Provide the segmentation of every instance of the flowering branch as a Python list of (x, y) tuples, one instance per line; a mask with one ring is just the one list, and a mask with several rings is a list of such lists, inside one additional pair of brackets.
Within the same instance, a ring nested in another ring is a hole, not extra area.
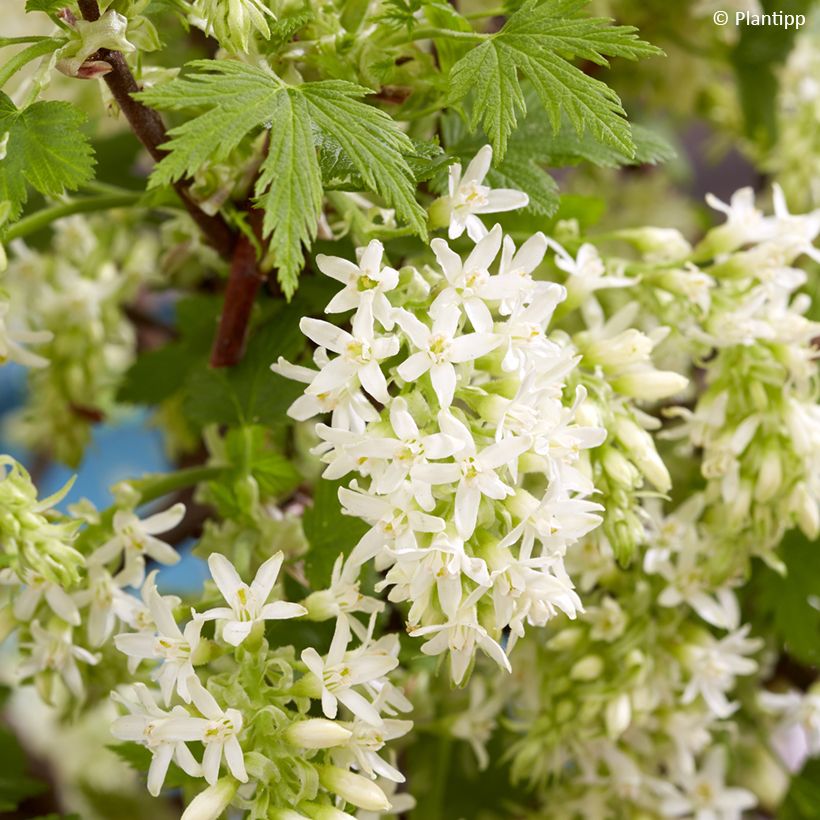
[[(135, 134), (155, 161), (161, 160), (167, 153), (161, 147), (166, 140), (166, 129), (158, 113), (135, 99), (134, 94), (138, 92), (139, 88), (121, 52), (103, 48), (99, 50), (99, 58), (111, 66), (111, 71), (104, 75), (105, 81)], [(234, 234), (220, 215), (211, 216), (202, 211), (189, 194), (189, 181), (181, 180), (173, 185), (189, 214), (202, 231), (208, 242), (223, 256), (229, 259), (234, 243)], [(79, 9), (85, 21), (94, 22), (100, 18), (100, 9), (97, 0), (79, 0)]]

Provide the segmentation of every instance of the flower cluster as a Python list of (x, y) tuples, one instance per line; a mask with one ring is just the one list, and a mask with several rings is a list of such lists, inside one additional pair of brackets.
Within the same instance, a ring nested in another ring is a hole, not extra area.
[(4, 598), (2, 635), (17, 631), (23, 658), (16, 671), (21, 680), (33, 678), (46, 701), (61, 703), (67, 693), (78, 704), (87, 694), (83, 669), (97, 664), (101, 658), (97, 651), (109, 640), (119, 622), (140, 629), (154, 623), (146, 602), (129, 593), (126, 588), (142, 585), (146, 558), (169, 564), (180, 560), (175, 550), (154, 536), (168, 530), (181, 520), (185, 509), (180, 505), (142, 520), (131, 511), (121, 509), (113, 513), (111, 538), (99, 545), (88, 537), (105, 531), (95, 510), (81, 533), (83, 522), (50, 509), (67, 493), (69, 486), (53, 497), (38, 502), (34, 486), (25, 470), (9, 457), (1, 457), (0, 464), (9, 467), (0, 481), (0, 536), (5, 566), (0, 575)]
[[(338, 495), (345, 511), (366, 521), (370, 528), (344, 565), (351, 580), (370, 559), (386, 574), (379, 586), (393, 602), (412, 601), (407, 622), (412, 635), (426, 638), (422, 651), (435, 656), (449, 651), (453, 681), (462, 682), (478, 647), (507, 669), (510, 665), (499, 641), (504, 630), (511, 630), (511, 644), (524, 633), (524, 624), (542, 625), (559, 610), (573, 617), (581, 605), (562, 563), (567, 548), (599, 523), (600, 506), (587, 498), (594, 489), (585, 470), (584, 452), (602, 443), (604, 430), (576, 420), (587, 394), (582, 387), (566, 402), (566, 383), (579, 357), (564, 335), (549, 336), (546, 326), (566, 292), (561, 286), (532, 277), (547, 251), (547, 238), (537, 233), (518, 248), (497, 226), (482, 235), (470, 221), (477, 243), (462, 257), (441, 238), (430, 243), (436, 266), (398, 271), (388, 265), (377, 239), (359, 251), (356, 263), (335, 257), (318, 256), (319, 269), (345, 286), (326, 307), (329, 314), (354, 309), (349, 332), (321, 319), (304, 318), (301, 329), (316, 345), (315, 370), (279, 361), (273, 370), (308, 384), (289, 412), (300, 421), (329, 412), (330, 424), (316, 425), (321, 442), (314, 450), (326, 464), (325, 479), (357, 475)], [(451, 212), (457, 236), (471, 202), (479, 203), (471, 213), (482, 213), (493, 197), (465, 198)], [(477, 186), (482, 175), (472, 169), (468, 175)]]
[[(22, 443), (38, 451), (46, 441), (53, 455), (68, 464), (78, 463), (93, 425), (113, 409), (118, 379), (133, 360), (136, 343), (133, 326), (123, 315), (122, 306), (133, 299), (140, 285), (156, 275), (156, 240), (146, 232), (134, 234), (127, 220), (90, 221), (78, 216), (57, 221), (54, 249), (46, 254), (28, 247), (19, 239), (11, 243), (12, 254), (3, 282), (15, 314), (11, 332), (5, 330), (6, 309), (0, 296), (0, 360), (9, 355), (3, 348), (9, 348), (13, 359), (38, 368), (29, 372), (27, 402), (10, 423), (12, 434)], [(36, 355), (21, 348), (20, 343), (36, 343)], [(29, 328), (19, 320), (25, 315)], [(47, 360), (51, 367), (41, 367)]]
[[(143, 682), (124, 688), (114, 696), (128, 713), (116, 720), (111, 730), (120, 740), (141, 743), (152, 753), (147, 785), (151, 794), (158, 795), (172, 761), (193, 780), (203, 778), (209, 786), (192, 800), (184, 816), (216, 818), (231, 802), (254, 816), (341, 816), (345, 803), (367, 811), (386, 812), (392, 803), (376, 780), (377, 776), (395, 784), (405, 779), (391, 762), (378, 755), (388, 742), (408, 732), (412, 724), (395, 716), (411, 706), (386, 677), (398, 664), (398, 641), (395, 635), (373, 639), (374, 620), (367, 627), (340, 614), (327, 655), (322, 656), (313, 646), (303, 650), (299, 661), (291, 647), (271, 649), (265, 636), (265, 621), (298, 618), (308, 614), (308, 608), (281, 600), (269, 602), (284, 558), (280, 552), (263, 562), (251, 584), (244, 583), (226, 557), (214, 552), (208, 561), (215, 585), (226, 603), (192, 615), (182, 627), (175, 618), (179, 599), (158, 593), (153, 572), (146, 580), (142, 592), (149, 616), (138, 630), (115, 636), (115, 644), (135, 665), (152, 661), (150, 676), (159, 685), (159, 697)], [(309, 717), (311, 701), (317, 700), (325, 717)], [(201, 744), (204, 751), (200, 761), (192, 753), (189, 743)], [(218, 625), (211, 638), (202, 634), (211, 621)], [(352, 626), (359, 636), (358, 646), (351, 648)]]

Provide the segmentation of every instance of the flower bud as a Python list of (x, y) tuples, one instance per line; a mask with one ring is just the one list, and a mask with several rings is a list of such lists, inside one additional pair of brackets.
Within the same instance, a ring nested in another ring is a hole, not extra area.
[(621, 735), (629, 725), (631, 721), (632, 713), (630, 697), (625, 693), (621, 693), (607, 704), (605, 715), (605, 719), (607, 731), (611, 739), (615, 739)]
[(604, 668), (604, 663), (600, 656), (594, 655), (588, 655), (577, 662), (576, 662), (570, 671), (570, 677), (574, 680), (590, 681), (600, 676)]
[(605, 449), (603, 460), (603, 465), (606, 471), (609, 475), (616, 483), (629, 488), (636, 486), (639, 482), (640, 476), (637, 469), (631, 464), (627, 458), (618, 451), (611, 447)]
[(599, 365), (605, 369), (616, 369), (644, 362), (649, 359), (653, 346), (652, 340), (642, 332), (634, 329), (629, 329), (611, 338), (601, 339), (592, 343), (583, 350), (584, 359), (588, 364)]
[[(310, 817), (314, 820), (357, 820), (354, 816), (346, 812), (340, 810), (332, 806), (312, 804), (309, 804), (307, 808), (310, 812)], [(291, 818), (286, 819), (291, 820)]]
[(223, 778), (207, 788), (195, 797), (187, 807), (180, 820), (215, 820), (220, 817), (231, 802), (237, 790), (237, 782), (231, 778)]
[(365, 777), (335, 766), (322, 766), (319, 772), (319, 780), (323, 787), (341, 797), (359, 808), (370, 811), (383, 812), (389, 810), (391, 805), (383, 791), (376, 783)]
[(755, 499), (761, 503), (765, 503), (773, 498), (777, 493), (782, 483), (782, 465), (780, 457), (774, 447), (769, 447), (762, 458), (755, 486)]
[(291, 724), (284, 732), (285, 739), (293, 745), (310, 749), (320, 749), (329, 748), (343, 744), (352, 737), (352, 732), (337, 722), (322, 718), (315, 718), (301, 721)]
[(688, 379), (673, 371), (664, 371), (656, 370), (647, 367), (634, 370), (630, 372), (623, 374), (612, 380), (612, 385), (614, 389), (623, 394), (641, 400), (656, 401), (682, 392), (688, 386)]
[(616, 232), (615, 236), (632, 244), (649, 261), (660, 263), (676, 261), (686, 257), (693, 251), (691, 245), (677, 229), (652, 227), (645, 227), (637, 229), (627, 229)]
[(319, 590), (312, 593), (302, 601), (302, 605), (307, 609), (307, 614), (305, 617), (309, 620), (319, 622), (325, 621), (338, 616), (339, 612), (339, 605), (336, 597), (331, 590)]
[(574, 648), (583, 637), (583, 630), (577, 627), (570, 627), (562, 629), (553, 636), (546, 644), (547, 648), (553, 651), (562, 651)]

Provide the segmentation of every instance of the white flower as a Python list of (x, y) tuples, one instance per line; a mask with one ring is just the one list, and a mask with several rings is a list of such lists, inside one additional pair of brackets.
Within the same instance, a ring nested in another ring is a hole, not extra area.
[[(26, 623), (32, 620), (40, 603), (44, 599), (53, 613), (72, 626), (78, 626), (81, 621), (80, 614), (74, 599), (58, 584), (49, 580), (39, 573), (28, 568), (24, 573), (22, 580), (24, 584), (23, 588), (15, 595), (13, 605), (13, 614), (18, 621)], [(17, 576), (13, 575), (13, 581), (2, 579), (0, 583), (17, 583)]]
[(147, 783), (149, 793), (155, 797), (159, 795), (169, 766), (173, 759), (191, 777), (202, 777), (202, 769), (184, 742), (166, 731), (172, 718), (188, 718), (188, 713), (183, 706), (177, 705), (170, 711), (162, 710), (149, 690), (143, 683), (133, 685), (133, 694), (137, 699), (127, 697), (119, 693), (113, 693), (112, 697), (131, 713), (118, 718), (112, 723), (111, 732), (119, 740), (141, 743), (148, 748), (152, 756), (148, 772)]
[(498, 253), (502, 239), (501, 227), (497, 225), (486, 236), (479, 241), (464, 262), (447, 244), (443, 239), (433, 239), (431, 245), (448, 285), (434, 300), (430, 308), (430, 313), (434, 318), (446, 307), (457, 305), (466, 313), (475, 331), (485, 333), (493, 332), (493, 318), (486, 301), (501, 301), (505, 290), (519, 283), (513, 281), (506, 281), (504, 277), (490, 275), (489, 270)]
[[(409, 480), (416, 501), (424, 509), (430, 511), (434, 506), (429, 483), (417, 478), (420, 467), (429, 463), (428, 459), (436, 460), (450, 457), (462, 446), (460, 440), (441, 432), (422, 435), (404, 399), (398, 396), (391, 402), (389, 412), (390, 423), (397, 438), (363, 436), (360, 442), (350, 447), (350, 455), (354, 460), (371, 459), (386, 462), (385, 467), (374, 475), (371, 490), (379, 495), (391, 493), (399, 489), (405, 480)], [(321, 436), (324, 430), (316, 429)]]
[(404, 783), (405, 779), (401, 772), (377, 754), (379, 750), (383, 749), (387, 742), (403, 736), (412, 729), (413, 723), (407, 720), (385, 719), (378, 727), (361, 720), (355, 720), (347, 725), (351, 734), (344, 744), (336, 747), (332, 753), (332, 759), (335, 765), (342, 767), (354, 767), (374, 778), (379, 776), (395, 783)]
[(448, 618), (446, 623), (416, 627), (410, 630), (409, 634), (414, 637), (432, 636), (422, 645), (421, 650), (424, 654), (435, 656), (450, 651), (450, 669), (452, 682), (458, 686), (462, 681), (478, 647), (507, 672), (511, 671), (510, 662), (501, 646), (489, 636), (485, 628), (478, 623), (475, 604), (485, 591), (482, 587), (478, 587), (455, 608), (446, 614)]
[(375, 598), (363, 595), (360, 590), (359, 574), (361, 566), (354, 566), (347, 562), (344, 555), (340, 554), (334, 564), (329, 587), (324, 590), (318, 590), (312, 593), (305, 599), (304, 604), (308, 611), (307, 618), (314, 620), (324, 620), (337, 617), (343, 614), (381, 612), (384, 608), (384, 603)]
[(528, 302), (535, 298), (544, 289), (553, 289), (557, 286), (553, 283), (533, 280), (532, 274), (542, 261), (550, 242), (543, 233), (538, 232), (528, 238), (517, 251), (513, 239), (508, 236), (504, 237), (498, 275), (507, 285), (500, 304), (499, 311), (502, 315), (508, 315), (516, 304)]
[(243, 753), (238, 738), (243, 726), (242, 714), (235, 708), (222, 709), (212, 695), (205, 688), (196, 675), (192, 675), (187, 679), (186, 686), (193, 704), (203, 717), (196, 717), (189, 714), (173, 716), (163, 728), (163, 734), (183, 741), (200, 741), (205, 747), (202, 763), (202, 773), (208, 783), (214, 786), (219, 776), (220, 765), (224, 755), (227, 767), (232, 776), (241, 782), (247, 782), (248, 778), (245, 766)]
[(358, 383), (368, 394), (381, 403), (387, 403), (390, 399), (385, 378), (378, 362), (397, 354), (400, 343), (397, 337), (377, 337), (374, 332), (373, 319), (370, 305), (362, 305), (353, 318), (352, 334), (323, 320), (305, 317), (300, 322), (301, 331), (319, 346), (338, 354), (337, 358), (330, 360), (315, 376), (307, 388), (307, 393), (316, 396)]
[(772, 734), (773, 745), (792, 771), (799, 771), (808, 756), (820, 755), (820, 694), (813, 688), (805, 692), (795, 690), (780, 692), (762, 691), (758, 697), (759, 703), (765, 711), (778, 715), (779, 720)]
[(578, 251), (576, 258), (572, 257), (565, 249), (553, 242), (552, 247), (557, 250), (555, 261), (556, 266), (568, 274), (566, 285), (567, 289), (579, 294), (586, 295), (600, 289), (628, 287), (635, 285), (637, 280), (626, 276), (608, 275), (606, 271), (606, 267), (596, 247), (588, 243), (582, 245)]
[(60, 675), (70, 692), (79, 700), (84, 696), (84, 687), (77, 661), (96, 666), (100, 658), (83, 648), (74, 645), (72, 639), (72, 628), (68, 626), (61, 628), (44, 628), (35, 619), (29, 627), (33, 641), (20, 643), (22, 648), (28, 650), (29, 655), (20, 665), (18, 671), (22, 679), (41, 672), (53, 671)]
[(754, 193), (751, 187), (745, 187), (734, 192), (728, 205), (709, 192), (706, 196), (706, 202), (712, 208), (726, 215), (727, 219), (724, 224), (710, 232), (707, 242), (719, 252), (733, 250), (749, 242), (757, 243), (772, 237), (776, 227), (773, 220), (764, 216), (761, 210), (756, 207)]
[(0, 366), (9, 361), (15, 362), (26, 367), (40, 368), (48, 366), (48, 360), (27, 350), (23, 345), (28, 344), (42, 344), (51, 341), (53, 334), (48, 331), (11, 330), (8, 326), (7, 319), (11, 307), (7, 301), (0, 300)]
[(336, 294), (325, 309), (325, 313), (337, 313), (359, 308), (363, 300), (369, 299), (373, 315), (389, 331), (394, 324), (391, 316), (392, 308), (385, 294), (396, 287), (398, 283), (398, 273), (394, 268), (382, 266), (384, 248), (381, 242), (373, 239), (366, 248), (357, 250), (358, 265), (339, 257), (333, 257), (320, 254), (316, 256), (316, 264), (321, 272), (345, 285), (343, 289)]
[(356, 716), (370, 725), (381, 726), (383, 721), (374, 705), (352, 687), (364, 684), (385, 675), (399, 664), (396, 658), (382, 652), (368, 651), (366, 645), (362, 651), (354, 653), (346, 652), (351, 638), (350, 626), (345, 616), (337, 618), (334, 636), (327, 656), (323, 659), (313, 647), (309, 647), (301, 653), (301, 660), (319, 684), (323, 713), (330, 719), (336, 718), (339, 701)]
[(726, 754), (722, 747), (716, 747), (707, 752), (700, 771), (680, 777), (682, 792), (663, 799), (660, 808), (662, 815), (666, 817), (690, 817), (694, 820), (740, 820), (745, 811), (757, 806), (757, 799), (753, 793), (745, 789), (725, 786)]
[(483, 771), (489, 766), (490, 758), (486, 747), (497, 725), (496, 718), (504, 707), (504, 702), (499, 692), (488, 696), (485, 680), (477, 676), (470, 684), (469, 703), (468, 708), (456, 716), (450, 727), (450, 733), (453, 737), (469, 742), (476, 757), (479, 769)]
[(143, 594), (156, 626), (155, 632), (124, 633), (115, 636), (115, 644), (118, 650), (132, 658), (157, 660), (162, 661), (152, 673), (152, 678), (159, 683), (165, 703), (169, 703), (175, 688), (184, 702), (190, 702), (191, 697), (186, 684), (194, 673), (192, 659), (200, 642), (200, 633), (203, 622), (200, 617), (195, 617), (181, 631), (172, 612), (172, 599), (161, 596), (155, 587), (156, 570), (146, 579)]
[(342, 487), (338, 493), (345, 513), (361, 518), (371, 525), (372, 529), (362, 537), (352, 551), (347, 563), (351, 570), (364, 564), (384, 549), (412, 549), (417, 546), (416, 533), (432, 533), (444, 531), (445, 522), (440, 518), (412, 509), (410, 488), (401, 488), (388, 496), (380, 497)]
[(185, 505), (178, 503), (168, 509), (141, 520), (137, 515), (130, 511), (118, 510), (114, 515), (113, 524), (114, 536), (91, 555), (88, 560), (89, 567), (105, 565), (124, 555), (124, 568), (117, 574), (116, 581), (122, 586), (140, 586), (145, 576), (145, 562), (147, 557), (163, 564), (175, 564), (181, 559), (176, 550), (155, 536), (173, 529), (181, 522), (185, 514)]
[(447, 408), (452, 404), (457, 382), (456, 371), (454, 365), (474, 360), (488, 353), (501, 343), (501, 338), (489, 333), (477, 333), (459, 334), (458, 329), (461, 313), (454, 304), (442, 308), (429, 328), (412, 314), (402, 308), (395, 311), (395, 320), (410, 339), (416, 350), (397, 369), (398, 374), (405, 382), (413, 382), (429, 371), (432, 384), (441, 408)]
[(499, 501), (514, 493), (513, 489), (499, 478), (497, 470), (506, 465), (516, 462), (519, 456), (530, 447), (530, 439), (523, 437), (511, 437), (490, 445), (479, 452), (472, 434), (467, 427), (450, 414), (442, 412), (439, 417), (440, 428), (448, 435), (460, 441), (462, 445), (454, 457), (454, 463), (442, 464), (429, 464), (418, 469), (419, 478), (434, 484), (456, 484), (454, 520), (457, 532), (464, 539), (470, 538), (475, 529), (482, 495)]
[(530, 201), (527, 194), (511, 189), (494, 189), (482, 184), (491, 166), (493, 153), (491, 146), (485, 145), (480, 149), (463, 174), (460, 162), (450, 166), (448, 186), (450, 215), (448, 238), (453, 239), (460, 237), (466, 230), (470, 238), (476, 243), (488, 232), (476, 214), (498, 213), (526, 207)]
[(114, 629), (118, 620), (133, 626), (139, 616), (140, 606), (135, 598), (122, 590), (119, 585), (107, 570), (100, 566), (92, 566), (89, 570), (86, 589), (80, 591), (73, 596), (79, 606), (89, 606), (87, 621), (89, 643), (97, 648), (107, 641)]
[(270, 620), (290, 619), (307, 614), (307, 610), (301, 605), (283, 601), (267, 603), (274, 586), (285, 555), (280, 551), (262, 564), (250, 586), (244, 583), (229, 560), (221, 553), (212, 553), (208, 559), (209, 569), (216, 584), (229, 606), (210, 609), (200, 615), (203, 620), (225, 620), (222, 630), (222, 638), (233, 646), (238, 646), (247, 638), (255, 624)]
[(820, 233), (820, 209), (804, 215), (794, 215), (789, 212), (783, 190), (779, 184), (774, 184), (773, 189), (773, 200), (776, 226), (775, 235), (778, 242), (786, 246), (793, 245), (796, 252), (804, 253), (816, 262), (820, 263), (820, 250), (814, 247), (814, 241)]
[(762, 640), (747, 638), (750, 628), (748, 624), (718, 640), (709, 635), (704, 637), (700, 643), (687, 646), (688, 666), (691, 676), (682, 696), (682, 703), (687, 704), (692, 703), (700, 695), (714, 715), (719, 718), (727, 718), (737, 709), (737, 705), (728, 700), (726, 694), (733, 686), (737, 676), (751, 674), (757, 670), (757, 662), (745, 656), (761, 649)]
[[(306, 392), (297, 398), (288, 409), (288, 415), (298, 421), (305, 421), (319, 414), (331, 413), (331, 423), (336, 428), (344, 430), (363, 431), (367, 422), (378, 420), (378, 414), (357, 385), (344, 384), (336, 389), (316, 393)], [(305, 367), (291, 364), (281, 357), (278, 361), (270, 366), (272, 371), (287, 378), (311, 385), (321, 372)], [(319, 348), (313, 358), (321, 369), (330, 361), (324, 348)]]

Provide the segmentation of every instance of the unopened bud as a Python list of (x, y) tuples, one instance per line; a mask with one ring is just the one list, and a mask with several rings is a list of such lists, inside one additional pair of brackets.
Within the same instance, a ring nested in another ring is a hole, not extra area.
[(765, 503), (773, 498), (777, 493), (782, 483), (782, 463), (779, 455), (774, 447), (769, 447), (763, 456), (755, 485), (755, 499), (761, 503)]
[(623, 692), (608, 703), (605, 712), (605, 719), (607, 731), (611, 739), (615, 739), (621, 735), (629, 725), (631, 721), (632, 714), (630, 696)]
[(640, 475), (638, 471), (629, 461), (625, 456), (615, 449), (610, 447), (605, 450), (603, 458), (603, 465), (606, 471), (615, 482), (625, 487), (631, 488), (640, 483)]
[(284, 732), (285, 739), (293, 745), (310, 749), (320, 749), (329, 748), (343, 744), (352, 737), (352, 732), (337, 722), (322, 718), (314, 718), (291, 724)]
[(623, 374), (612, 380), (612, 385), (614, 389), (623, 394), (637, 399), (649, 401), (656, 401), (682, 392), (688, 384), (688, 379), (673, 371), (660, 371), (648, 367), (634, 370), (630, 372)]
[(230, 804), (237, 790), (237, 782), (231, 778), (223, 778), (207, 788), (194, 798), (184, 811), (181, 820), (217, 820)]
[(643, 333), (635, 329), (629, 329), (611, 338), (598, 340), (590, 344), (583, 351), (584, 359), (588, 364), (599, 365), (605, 369), (616, 369), (645, 362), (649, 359), (653, 346), (652, 340)]
[(594, 655), (588, 655), (577, 662), (570, 671), (570, 677), (574, 680), (579, 680), (588, 681), (593, 680), (601, 675), (604, 669), (604, 663), (600, 656)]
[(341, 768), (327, 765), (322, 767), (319, 771), (319, 779), (322, 786), (357, 807), (368, 811), (385, 812), (391, 808), (391, 804), (380, 787), (370, 779)]

